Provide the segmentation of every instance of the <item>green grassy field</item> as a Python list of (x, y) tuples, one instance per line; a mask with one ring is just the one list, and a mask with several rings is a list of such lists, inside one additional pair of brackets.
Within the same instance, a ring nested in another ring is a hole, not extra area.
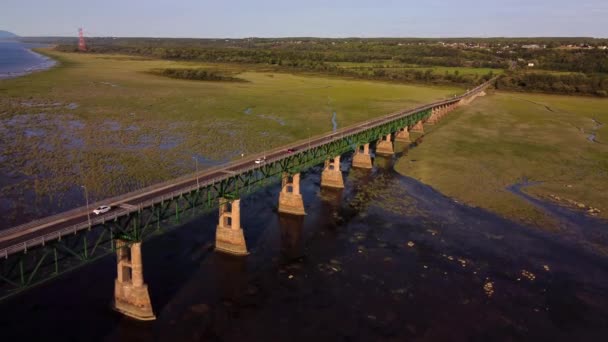
[[(200, 168), (238, 158), (241, 153), (250, 154), (332, 130), (331, 115), (336, 111), (339, 127), (463, 92), (460, 88), (398, 85), (386, 83), (255, 71), (248, 71), (246, 66), (176, 62), (125, 56), (62, 53), (50, 50), (41, 51), (61, 62), (59, 67), (20, 78), (0, 81), (0, 173), (6, 181), (0, 182), (0, 195), (18, 202), (58, 194), (69, 190), (79, 193), (79, 184), (85, 184), (94, 198), (106, 197), (194, 171), (193, 156), (198, 156)], [(152, 75), (148, 71), (155, 68), (183, 68), (223, 69), (249, 82), (212, 82), (181, 80)], [(36, 194), (26, 199), (22, 194), (32, 191)]]
[[(398, 161), (396, 168), (399, 172), (416, 178), (434, 187), (443, 193), (472, 205), (486, 208), (505, 216), (547, 227), (552, 226), (543, 213), (509, 192), (504, 188), (525, 178), (543, 183), (524, 189), (528, 193), (566, 205), (576, 207), (578, 203), (601, 210), (600, 216), (608, 218), (608, 125), (600, 126), (592, 119), (608, 124), (608, 99), (545, 95), (534, 95), (498, 92), (477, 99), (473, 104), (457, 109), (438, 125), (425, 127), (428, 131), (423, 143), (410, 151), (409, 155)], [(587, 140), (594, 131), (597, 143)]]

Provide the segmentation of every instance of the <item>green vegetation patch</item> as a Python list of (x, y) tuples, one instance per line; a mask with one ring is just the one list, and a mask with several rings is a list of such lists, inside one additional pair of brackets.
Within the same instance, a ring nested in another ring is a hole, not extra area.
[(215, 70), (211, 70), (204, 68), (165, 68), (161, 69), (153, 69), (149, 71), (152, 74), (179, 79), (207, 81), (239, 82), (247, 82), (246, 80), (228, 75), (223, 72)]
[(544, 227), (553, 227), (550, 220), (541, 211), (505, 189), (510, 185), (526, 180), (541, 183), (524, 189), (527, 193), (603, 217), (608, 217), (608, 124), (608, 100), (603, 99), (549, 95), (498, 92), (476, 99), (474, 103), (453, 112), (438, 125), (425, 127), (427, 134), (422, 144), (408, 152), (407, 156), (398, 161), (396, 168), (400, 173), (414, 177), (434, 187), (445, 194), (472, 205), (485, 208), (505, 216)]

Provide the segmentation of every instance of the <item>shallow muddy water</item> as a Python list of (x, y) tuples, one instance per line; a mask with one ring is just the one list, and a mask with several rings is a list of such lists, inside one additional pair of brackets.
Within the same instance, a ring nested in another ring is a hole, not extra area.
[[(111, 311), (110, 305), (116, 268), (114, 258), (110, 257), (0, 304), (0, 329), (7, 340), (69, 340), (281, 341), (399, 341), (532, 340), (601, 341), (608, 330), (608, 257), (590, 246), (588, 234), (569, 235), (543, 232), (508, 221), (482, 209), (465, 206), (412, 179), (398, 175), (392, 169), (392, 159), (376, 158), (374, 171), (350, 170), (344, 166), (346, 188), (341, 191), (320, 190), (320, 169), (316, 168), (303, 175), (302, 188), (307, 214), (304, 218), (279, 215), (276, 211), (280, 186), (273, 185), (241, 200), (241, 215), (250, 255), (244, 258), (236, 258), (214, 253), (213, 242), (217, 214), (210, 214), (195, 218), (178, 229), (144, 243), (144, 273), (158, 320), (152, 322), (136, 322)], [(576, 229), (593, 232), (593, 244), (606, 246), (607, 239), (598, 226), (588, 227), (580, 225)], [(585, 224), (573, 219), (567, 225)]]

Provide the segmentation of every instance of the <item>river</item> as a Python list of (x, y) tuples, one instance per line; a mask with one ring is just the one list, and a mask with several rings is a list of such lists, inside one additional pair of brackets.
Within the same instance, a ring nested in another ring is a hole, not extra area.
[(0, 79), (16, 77), (24, 75), (35, 71), (47, 69), (55, 65), (55, 61), (47, 57), (34, 52), (30, 49), (45, 46), (47, 45), (23, 43), (16, 41), (6, 41), (0, 40)]
[(236, 258), (214, 253), (213, 242), (217, 213), (195, 217), (178, 229), (144, 243), (144, 273), (158, 320), (151, 322), (136, 322), (110, 310), (116, 268), (114, 257), (109, 257), (0, 304), (0, 330), (4, 339), (38, 340), (175, 341), (480, 341), (511, 340), (602, 341), (608, 332), (608, 256), (593, 246), (606, 246), (605, 222), (592, 220), (577, 228), (589, 233), (575, 236), (546, 232), (509, 221), (485, 210), (464, 205), (413, 179), (399, 175), (392, 170), (393, 158), (376, 158), (373, 171), (349, 170), (350, 159), (346, 157), (343, 163), (346, 187), (343, 191), (320, 190), (320, 166), (303, 174), (302, 187), (307, 214), (304, 218), (278, 215), (277, 210), (279, 186), (273, 185), (242, 199), (241, 214), (250, 255), (244, 258)]

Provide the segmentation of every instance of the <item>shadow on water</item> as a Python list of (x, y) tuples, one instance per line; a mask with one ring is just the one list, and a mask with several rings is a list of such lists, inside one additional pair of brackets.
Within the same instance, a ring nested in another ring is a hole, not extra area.
[(304, 239), (302, 238), (304, 223), (304, 216), (286, 215), (281, 214), (279, 217), (280, 234), (281, 248), (281, 255), (288, 261), (298, 260), (304, 256), (304, 244), (303, 246)]
[(605, 220), (595, 217), (587, 215), (585, 211), (578, 211), (547, 201), (541, 200), (526, 193), (521, 189), (541, 184), (541, 182), (533, 182), (523, 178), (521, 181), (507, 187), (506, 189), (520, 198), (545, 212), (551, 217), (556, 219), (563, 234), (564, 238), (569, 237), (572, 244), (578, 244), (582, 248), (591, 251), (597, 251), (608, 257), (608, 234), (606, 230), (608, 224)]
[[(560, 222), (564, 228), (572, 228), (583, 227), (587, 230), (593, 229), (598, 230), (607, 228), (605, 220), (587, 215), (584, 211), (578, 211), (536, 198), (522, 191), (524, 188), (542, 184), (542, 182), (534, 182), (524, 179), (521, 182), (511, 185), (506, 188), (509, 192), (513, 193), (527, 202), (543, 210), (552, 216), (559, 219)], [(608, 241), (602, 241), (605, 243)]]
[[(396, 157), (375, 157), (373, 170), (345, 170), (351, 159), (344, 157), (345, 190), (320, 189), (320, 166), (303, 174), (301, 187), (307, 216), (297, 217), (277, 214), (279, 185), (275, 184), (242, 199), (242, 220), (250, 255), (243, 259), (214, 253), (213, 244), (217, 213), (195, 217), (178, 229), (144, 243), (144, 271), (158, 320), (146, 323), (136, 322), (108, 310), (115, 273), (114, 259), (110, 257), (0, 304), (0, 329), (6, 339), (45, 340), (50, 336), (63, 340), (177, 340), (181, 341), (356, 340), (360, 341), (397, 340), (601, 340), (608, 331), (608, 257), (591, 249), (581, 248), (589, 237), (549, 233), (509, 221), (487, 211), (462, 205), (416, 180), (397, 174), (392, 167), (395, 158), (404, 157), (419, 141), (408, 145), (397, 145)], [(569, 223), (586, 230), (577, 220)]]

